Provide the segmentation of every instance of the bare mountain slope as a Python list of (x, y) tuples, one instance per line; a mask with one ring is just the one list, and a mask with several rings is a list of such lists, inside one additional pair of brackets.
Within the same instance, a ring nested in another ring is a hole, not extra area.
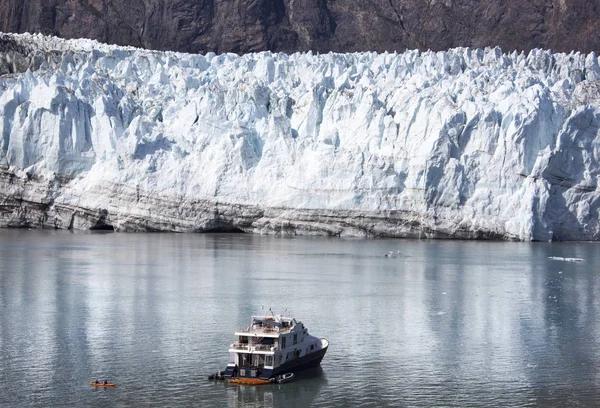
[(600, 44), (600, 0), (480, 0), (209, 0), (3, 0), (0, 4), (0, 30), (7, 32), (38, 32), (66, 38), (92, 38), (103, 42), (157, 49), (190, 52), (245, 52), (267, 50), (288, 52), (302, 50), (351, 52), (367, 50), (382, 51), (402, 51), (406, 49), (441, 50), (459, 46), (472, 47), (499, 46), (506, 51), (545, 48), (555, 51), (596, 51)]

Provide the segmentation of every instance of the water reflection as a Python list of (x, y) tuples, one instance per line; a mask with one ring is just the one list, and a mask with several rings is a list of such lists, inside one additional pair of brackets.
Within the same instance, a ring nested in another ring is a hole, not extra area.
[(327, 386), (327, 381), (324, 375), (321, 367), (298, 373), (292, 382), (284, 384), (271, 384), (263, 386), (226, 385), (227, 401), (228, 408), (242, 408), (253, 407), (276, 408), (280, 407), (293, 408), (304, 408), (313, 404), (322, 387)]

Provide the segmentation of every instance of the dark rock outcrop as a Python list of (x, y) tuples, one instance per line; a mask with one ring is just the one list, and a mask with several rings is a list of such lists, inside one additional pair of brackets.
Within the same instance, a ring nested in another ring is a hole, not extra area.
[(348, 52), (355, 51), (402, 51), (408, 48), (440, 50), (460, 46), (478, 47), (499, 46), (506, 51), (545, 48), (555, 51), (592, 51), (600, 48), (600, 0), (479, 0), (208, 0), (5, 0), (0, 3), (0, 30), (6, 32), (37, 32), (67, 38), (92, 38), (102, 42), (164, 50), (191, 52), (246, 52), (266, 50), (290, 52), (307, 50)]

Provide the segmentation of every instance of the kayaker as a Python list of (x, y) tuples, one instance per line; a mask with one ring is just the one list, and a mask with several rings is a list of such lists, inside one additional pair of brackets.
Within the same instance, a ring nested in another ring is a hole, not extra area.
[(99, 384), (99, 380), (97, 379), (96, 378), (95, 384), (98, 385)]
[(108, 384), (107, 380), (104, 380), (104, 385), (107, 385)]

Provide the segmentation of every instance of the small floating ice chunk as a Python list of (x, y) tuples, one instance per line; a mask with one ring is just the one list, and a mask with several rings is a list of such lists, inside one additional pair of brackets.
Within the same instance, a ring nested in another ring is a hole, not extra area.
[(585, 259), (579, 258), (560, 257), (558, 256), (550, 256), (549, 259), (561, 261), (570, 262), (583, 262), (584, 260)]

